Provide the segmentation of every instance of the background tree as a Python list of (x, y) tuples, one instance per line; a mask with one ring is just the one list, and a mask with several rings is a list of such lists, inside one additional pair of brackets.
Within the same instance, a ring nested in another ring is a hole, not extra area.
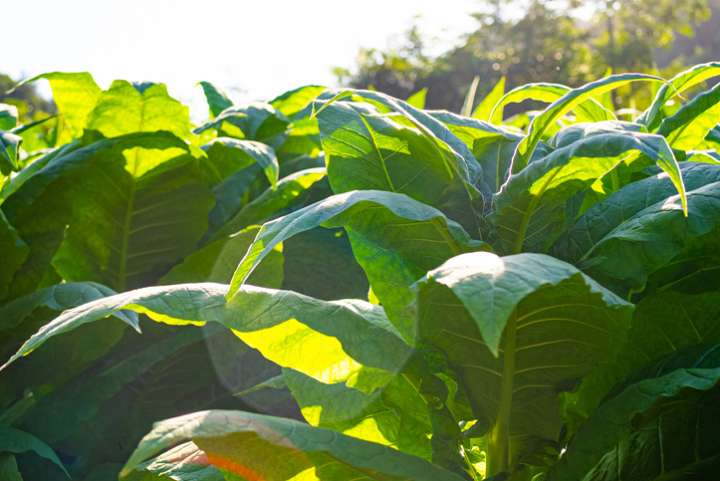
[[(666, 74), (674, 73), (683, 63), (709, 61), (717, 50), (720, 40), (710, 20), (719, 16), (720, 0), (690, 0), (683, 2), (668, 0), (569, 0), (561, 1), (539, 0), (485, 0), (478, 3), (477, 28), (463, 38), (460, 45), (431, 58), (425, 47), (427, 41), (416, 25), (408, 31), (400, 46), (384, 50), (361, 49), (355, 70), (335, 69), (340, 83), (357, 88), (373, 88), (401, 98), (423, 88), (428, 88), (427, 106), (433, 108), (459, 109), (474, 77), (479, 76), (481, 80), (480, 96), (503, 75), (507, 77), (509, 88), (531, 82), (560, 82), (575, 86), (602, 75), (610, 68), (615, 72), (666, 70)], [(523, 12), (520, 16), (513, 16), (513, 12)], [(703, 34), (694, 37), (696, 31)]]

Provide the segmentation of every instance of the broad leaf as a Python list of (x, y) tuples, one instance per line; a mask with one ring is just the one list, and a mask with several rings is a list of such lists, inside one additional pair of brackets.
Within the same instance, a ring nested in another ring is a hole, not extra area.
[(504, 252), (515, 253), (525, 250), (544, 252), (573, 221), (573, 212), (568, 212), (567, 204), (570, 198), (588, 188), (595, 182), (623, 165), (638, 170), (652, 161), (665, 171), (682, 197), (685, 193), (681, 173), (676, 159), (664, 138), (656, 135), (622, 131), (600, 129), (587, 132), (578, 140), (556, 150), (545, 157), (533, 162), (520, 172), (511, 176), (500, 192), (495, 195), (492, 219)]
[(692, 347), (641, 371), (631, 380), (616, 388), (616, 392), (612, 394), (599, 407), (581, 428), (571, 441), (564, 456), (548, 475), (548, 480), (581, 479), (607, 453), (614, 449), (623, 449), (615, 446), (633, 432), (638, 418), (652, 409), (675, 400), (681, 399), (690, 391), (706, 391), (715, 387), (720, 379), (720, 362), (718, 345)]
[[(309, 480), (336, 480), (365, 479), (383, 481), (434, 481), (438, 480), (459, 481), (463, 478), (419, 458), (376, 444), (356, 439), (328, 430), (313, 427), (291, 420), (242, 412), (224, 411), (204, 411), (160, 422), (144, 438), (123, 469), (121, 476), (129, 474), (141, 463), (183, 442), (192, 441), (206, 454), (210, 463), (222, 470), (247, 479), (256, 478), (271, 481), (283, 481), (299, 476)], [(279, 455), (284, 462), (276, 462)]]
[(58, 109), (63, 128), (57, 139), (57, 146), (70, 140), (81, 137), (90, 113), (101, 95), (101, 90), (88, 72), (74, 73), (53, 72), (36, 76), (24, 81), (16, 87), (41, 79), (48, 79), (52, 92), (54, 101)]
[(402, 118), (394, 118), (376, 113), (368, 106), (338, 101), (324, 105), (318, 116), (322, 144), (326, 157), (328, 177), (334, 193), (340, 193), (355, 190), (381, 190), (405, 194), (419, 201), (436, 207), (471, 230), (477, 230), (477, 221), (474, 213), (480, 194), (473, 186), (462, 159), (445, 144), (439, 144), (435, 138), (414, 127), (401, 124)]
[[(587, 211), (563, 239), (559, 240), (553, 250), (557, 255), (571, 261), (598, 280), (622, 292), (639, 291), (645, 287), (649, 276), (686, 252), (701, 248), (700, 252), (712, 248), (719, 224), (718, 209), (720, 205), (720, 182), (713, 180), (718, 174), (718, 167), (710, 164), (690, 164), (700, 177), (695, 181), (687, 180), (689, 184), (696, 182), (700, 186), (687, 189), (688, 216), (684, 216), (680, 196), (667, 195), (667, 184), (663, 185), (656, 179), (650, 179), (629, 185)], [(654, 196), (637, 196), (640, 191)]]
[(344, 227), (349, 231), (355, 257), (367, 274), (375, 293), (388, 310), (390, 317), (408, 340), (414, 338), (412, 325), (397, 312), (413, 299), (409, 286), (426, 271), (437, 266), (453, 255), (481, 248), (482, 244), (472, 240), (459, 225), (446, 218), (440, 211), (402, 195), (379, 191), (357, 191), (334, 196), (270, 222), (264, 225), (247, 253), (238, 266), (231, 284), (230, 297), (234, 294), (260, 262), (280, 243), (300, 233), (319, 226), (330, 227)]
[(556, 440), (560, 429), (559, 408), (556, 398), (558, 393), (569, 388), (574, 380), (588, 373), (596, 363), (612, 358), (627, 329), (631, 306), (570, 265), (545, 255), (529, 254), (501, 257), (488, 253), (470, 253), (453, 258), (417, 282), (417, 315), (420, 339), (440, 349), (446, 356), (460, 383), (468, 394), (475, 414), (483, 426), (491, 426), (497, 422), (508, 422), (511, 435), (523, 436), (534, 435)]

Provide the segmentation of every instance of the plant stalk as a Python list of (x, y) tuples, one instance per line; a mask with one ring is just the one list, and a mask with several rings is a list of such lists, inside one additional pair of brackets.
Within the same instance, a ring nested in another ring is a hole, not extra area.
[(499, 408), (497, 418), (489, 436), (487, 459), (487, 475), (492, 476), (510, 470), (510, 423), (514, 381), (516, 338), (516, 316), (514, 312), (508, 320), (505, 330), (505, 338), (503, 356), (503, 365)]

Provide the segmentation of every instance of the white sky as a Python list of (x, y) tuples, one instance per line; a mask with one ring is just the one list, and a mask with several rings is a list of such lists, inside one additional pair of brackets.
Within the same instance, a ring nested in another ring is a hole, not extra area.
[(0, 0), (5, 48), (0, 56), (0, 70), (15, 76), (25, 77), (48, 71), (90, 71), (102, 87), (117, 78), (157, 81), (167, 83), (171, 93), (196, 108), (201, 94), (195, 83), (200, 80), (208, 80), (230, 91), (232, 97), (246, 99), (270, 98), (291, 88), (310, 83), (330, 85), (334, 79), (330, 71), (333, 66), (353, 67), (359, 47), (385, 47), (393, 36), (398, 37), (410, 26), (414, 17), (420, 15), (419, 24), (440, 43), (447, 45), (476, 24), (468, 14), (478, 9), (475, 0), (257, 0)]

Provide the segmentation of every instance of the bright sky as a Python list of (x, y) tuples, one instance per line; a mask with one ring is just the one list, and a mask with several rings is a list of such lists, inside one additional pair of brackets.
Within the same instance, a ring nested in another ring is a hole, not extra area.
[(200, 80), (208, 80), (226, 89), (237, 99), (270, 98), (291, 88), (310, 83), (331, 84), (334, 79), (330, 71), (333, 66), (353, 67), (359, 47), (385, 47), (393, 36), (398, 37), (410, 26), (414, 17), (420, 15), (419, 24), (441, 44), (448, 44), (475, 25), (468, 13), (478, 9), (475, 0), (233, 0), (18, 0), (3, 2), (3, 37), (15, 39), (5, 43), (0, 63), (0, 70), (17, 77), (25, 77), (48, 71), (90, 71), (103, 87), (116, 78), (159, 81), (168, 84), (171, 93), (195, 107), (201, 94), (195, 83)]

